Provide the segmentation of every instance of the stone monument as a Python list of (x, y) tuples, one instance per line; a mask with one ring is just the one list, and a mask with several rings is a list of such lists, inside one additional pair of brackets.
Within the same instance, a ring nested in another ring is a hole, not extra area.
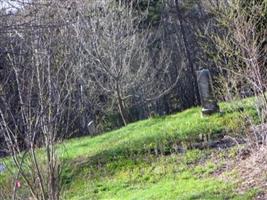
[(211, 78), (210, 71), (207, 69), (203, 69), (198, 71), (197, 72), (197, 79), (199, 92), (202, 106), (202, 114), (205, 115), (211, 115), (211, 114), (219, 112), (219, 107), (215, 98), (213, 87), (212, 79)]

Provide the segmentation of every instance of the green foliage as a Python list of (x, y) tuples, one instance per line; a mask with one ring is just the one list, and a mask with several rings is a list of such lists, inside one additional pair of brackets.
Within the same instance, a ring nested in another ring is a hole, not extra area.
[(158, 0), (154, 0), (152, 4), (149, 5), (148, 10), (148, 15), (147, 20), (149, 23), (150, 24), (154, 25), (158, 25), (161, 19), (162, 7), (163, 9), (162, 1)]
[(163, 7), (162, 0), (137, 0), (139, 1), (135, 1), (134, 5), (135, 5), (136, 10), (138, 10), (140, 15), (144, 15), (146, 16), (144, 22), (144, 24), (149, 25), (147, 24), (155, 26), (158, 25), (161, 19), (161, 15)]
[(265, 0), (240, 0), (239, 3), (240, 4), (237, 8), (236, 12), (241, 12), (237, 9), (240, 9), (242, 13), (246, 18), (246, 20), (248, 20), (252, 19), (256, 25), (257, 33), (261, 35), (258, 36), (263, 39), (266, 38), (265, 33), (265, 31), (267, 27), (267, 1)]

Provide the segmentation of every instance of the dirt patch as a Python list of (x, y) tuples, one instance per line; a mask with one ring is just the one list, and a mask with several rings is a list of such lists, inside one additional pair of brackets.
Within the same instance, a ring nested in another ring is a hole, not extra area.
[[(250, 155), (245, 158), (243, 156), (243, 159), (239, 159), (239, 161), (234, 169), (238, 172), (240, 179), (240, 191), (246, 191), (249, 189), (253, 188), (257, 188), (263, 191), (267, 191), (267, 146), (263, 146), (255, 150), (251, 150)], [(255, 199), (266, 200), (267, 198), (267, 192), (263, 192)]]
[(246, 144), (240, 146), (236, 146), (235, 151), (230, 150), (233, 148), (226, 149), (222, 149), (214, 152), (211, 156), (211, 162), (217, 164), (215, 165), (219, 167), (213, 172), (213, 176), (218, 178), (223, 181), (229, 181), (238, 185), (237, 193), (241, 194), (246, 192), (252, 189), (258, 189), (260, 191), (254, 199), (257, 200), (267, 200), (267, 146), (263, 145), (259, 148), (248, 148)]

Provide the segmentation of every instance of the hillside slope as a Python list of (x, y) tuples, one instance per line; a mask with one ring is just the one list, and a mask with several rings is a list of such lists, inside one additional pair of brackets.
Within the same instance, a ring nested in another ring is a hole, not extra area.
[[(244, 99), (246, 100), (220, 104), (222, 112), (205, 118), (201, 117), (200, 108), (192, 108), (176, 114), (162, 117), (157, 117), (130, 124), (123, 128), (94, 137), (87, 137), (72, 139), (59, 144), (57, 152), (61, 156), (62, 164), (62, 199), (66, 200), (111, 199), (118, 200), (149, 199), (177, 199), (181, 200), (198, 199), (208, 200), (227, 199), (252, 199), (258, 192), (257, 188), (239, 191), (239, 172), (232, 170), (238, 151), (236, 146), (228, 147), (233, 144), (221, 139), (226, 135), (242, 134), (242, 128), (246, 119), (257, 120), (253, 99)], [(5, 187), (11, 180), (0, 174), (0, 192), (7, 193), (9, 187)], [(18, 191), (21, 197), (29, 195), (23, 186)]]
[[(158, 117), (138, 122), (131, 124), (126, 127), (92, 138), (88, 137), (73, 139), (65, 143), (60, 150), (62, 155), (68, 166), (65, 168), (63, 176), (64, 188), (64, 199), (80, 200), (93, 199), (215, 199), (251, 199), (256, 190), (248, 191), (242, 194), (236, 192), (238, 187), (237, 182), (228, 180), (222, 176), (224, 170), (235, 156), (237, 152), (236, 148), (222, 149), (218, 148), (210, 149), (206, 148), (202, 149), (194, 148), (198, 144), (206, 144), (210, 141), (219, 140), (226, 134), (234, 134), (237, 130), (240, 134), (240, 129), (245, 117), (249, 116), (256, 119), (256, 112), (253, 106), (253, 99), (248, 99), (241, 102), (223, 103), (220, 105), (224, 113), (214, 115), (209, 117), (202, 118), (200, 114), (200, 108), (193, 108), (180, 113), (164, 117)], [(233, 171), (231, 176), (238, 176)]]

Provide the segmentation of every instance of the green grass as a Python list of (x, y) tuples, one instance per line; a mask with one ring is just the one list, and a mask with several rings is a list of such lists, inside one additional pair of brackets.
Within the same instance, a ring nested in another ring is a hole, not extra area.
[[(87, 137), (72, 139), (59, 144), (58, 153), (63, 161), (64, 165), (62, 175), (63, 191), (63, 199), (70, 200), (105, 199), (120, 199), (124, 200), (131, 199), (177, 199), (181, 200), (198, 199), (208, 200), (217, 199), (251, 199), (255, 192), (253, 189), (244, 194), (236, 194), (237, 184), (227, 180), (223, 180), (217, 177), (217, 171), (226, 163), (230, 156), (235, 155), (226, 151), (212, 150), (195, 150), (191, 148), (192, 144), (203, 142), (221, 137), (225, 134), (233, 134), (242, 133), (241, 127), (248, 116), (257, 122), (258, 121), (252, 98), (241, 101), (229, 103), (221, 103), (220, 106), (223, 113), (217, 114), (207, 117), (201, 117), (200, 108), (193, 108), (176, 114), (163, 117), (157, 117), (137, 122), (117, 130), (106, 133), (96, 137)], [(183, 153), (177, 152), (176, 145), (187, 151)], [(214, 162), (212, 158), (214, 154), (222, 155)], [(4, 177), (0, 175), (0, 186), (1, 181), (6, 184)]]
[(84, 163), (76, 166), (73, 174), (75, 178), (71, 180), (65, 189), (65, 194), (63, 199), (79, 200), (94, 199), (164, 199), (182, 199), (186, 200), (193, 199), (215, 199), (251, 199), (254, 193), (253, 191), (242, 195), (235, 194), (235, 183), (225, 182), (215, 178), (213, 174), (219, 169), (220, 165), (210, 162), (208, 158), (213, 151), (211, 150), (202, 151), (198, 150), (189, 150), (186, 154), (165, 156), (139, 156), (134, 158), (130, 158), (108, 163), (102, 166), (85, 165)]
[[(224, 103), (220, 104), (223, 114), (216, 114), (209, 117), (202, 118), (200, 112), (200, 108), (194, 108), (169, 116), (153, 118), (131, 124), (123, 128), (92, 138), (88, 137), (73, 139), (64, 143), (64, 147), (59, 150), (63, 159), (71, 162), (64, 172), (63, 181), (65, 181), (64, 195), (64, 199), (78, 200), (93, 199), (211, 199), (251, 199), (254, 193), (253, 191), (243, 194), (235, 194), (236, 183), (225, 181), (218, 179), (212, 174), (223, 162), (224, 154), (221, 160), (215, 165), (210, 160), (211, 150), (189, 150), (184, 154), (177, 154), (173, 148), (174, 144), (190, 149), (191, 144), (195, 142), (203, 142), (203, 137), (214, 139), (225, 133), (234, 135), (236, 131), (241, 132), (241, 125), (245, 116), (249, 116), (257, 120), (252, 98), (240, 102)], [(240, 107), (244, 107), (244, 111), (240, 112)]]
[[(220, 105), (223, 112), (222, 114), (217, 114), (207, 117), (201, 117), (200, 108), (192, 108), (180, 113), (163, 117), (158, 117), (133, 123), (120, 129), (92, 138), (88, 137), (72, 139), (64, 143), (61, 147), (59, 152), (64, 159), (71, 160), (76, 159), (79, 157), (99, 157), (106, 159), (137, 153), (138, 154), (146, 153), (154, 149), (164, 153), (164, 151), (171, 151), (173, 144), (180, 145), (186, 147), (190, 146), (192, 143), (201, 141), (203, 137), (214, 138), (218, 137), (225, 132), (230, 133), (241, 132), (240, 128), (243, 122), (244, 117), (250, 116), (255, 120), (257, 120), (256, 113), (253, 102), (253, 99), (246, 99), (241, 102), (223, 103)], [(244, 108), (244, 112), (239, 112), (240, 105)]]

